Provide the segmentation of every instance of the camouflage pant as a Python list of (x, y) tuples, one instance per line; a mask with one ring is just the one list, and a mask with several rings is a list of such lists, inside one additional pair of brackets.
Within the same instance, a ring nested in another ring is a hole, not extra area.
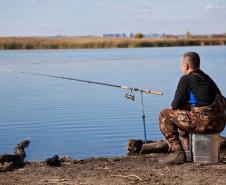
[(225, 113), (221, 112), (215, 112), (207, 106), (208, 107), (198, 107), (192, 108), (192, 111), (166, 109), (162, 111), (161, 112), (159, 117), (160, 129), (167, 140), (171, 146), (171, 151), (173, 147), (174, 147), (176, 151), (179, 147), (180, 149), (181, 143), (180, 138), (183, 139), (188, 139), (189, 137), (189, 133), (195, 133), (206, 134), (219, 133), (224, 130), (225, 124)]

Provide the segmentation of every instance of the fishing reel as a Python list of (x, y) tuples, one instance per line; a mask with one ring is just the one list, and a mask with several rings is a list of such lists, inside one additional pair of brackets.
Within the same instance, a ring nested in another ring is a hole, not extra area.
[(135, 101), (135, 96), (132, 90), (128, 91), (125, 95), (125, 98), (129, 100)]

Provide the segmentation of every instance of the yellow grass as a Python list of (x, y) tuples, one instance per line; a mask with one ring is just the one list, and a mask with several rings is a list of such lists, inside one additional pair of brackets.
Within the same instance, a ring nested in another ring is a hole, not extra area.
[(58, 38), (50, 37), (0, 37), (0, 49), (59, 49), (92, 48), (124, 48), (147, 47), (159, 47), (182, 46), (188, 46), (211, 45), (226, 45), (226, 36), (220, 37), (201, 37), (179, 38), (173, 37), (151, 38), (144, 38), (140, 39), (132, 38), (113, 38), (91, 37), (62, 37)]

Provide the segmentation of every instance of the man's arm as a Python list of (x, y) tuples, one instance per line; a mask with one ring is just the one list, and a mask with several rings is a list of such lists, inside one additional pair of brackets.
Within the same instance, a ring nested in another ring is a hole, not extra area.
[(214, 81), (206, 74), (205, 75), (208, 82), (212, 87), (213, 89), (214, 87), (215, 92), (219, 94), (221, 94), (221, 91), (220, 90)]
[(182, 109), (188, 102), (188, 97), (187, 93), (188, 89), (188, 82), (187, 75), (185, 75), (181, 77), (177, 86), (177, 87), (174, 98), (171, 104), (172, 108), (172, 109), (176, 110), (174, 109)]

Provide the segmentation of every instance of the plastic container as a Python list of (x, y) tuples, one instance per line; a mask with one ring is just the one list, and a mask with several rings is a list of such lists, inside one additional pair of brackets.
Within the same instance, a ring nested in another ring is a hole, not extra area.
[(220, 140), (220, 135), (218, 134), (205, 135), (203, 134), (192, 134), (192, 151), (193, 161), (196, 162), (200, 162), (215, 163), (219, 161)]

